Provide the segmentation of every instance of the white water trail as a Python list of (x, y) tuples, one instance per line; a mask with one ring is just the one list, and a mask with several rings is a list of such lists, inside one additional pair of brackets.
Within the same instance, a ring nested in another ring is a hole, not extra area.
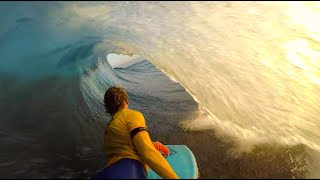
[[(106, 46), (100, 45), (101, 49), (108, 49), (111, 42), (114, 49), (110, 51), (120, 54), (137, 54), (148, 60), (183, 86), (195, 99), (199, 104), (200, 109), (207, 109), (211, 118), (200, 118), (189, 124), (189, 128), (198, 129), (217, 128), (232, 136), (242, 139), (258, 141), (270, 141), (287, 144), (295, 144), (302, 143), (316, 150), (320, 150), (320, 124), (319, 120), (320, 110), (318, 103), (320, 99), (319, 89), (319, 62), (320, 50), (319, 46), (320, 32), (318, 20), (320, 16), (320, 6), (318, 2), (132, 2), (114, 3), (102, 2), (93, 4), (85, 3), (73, 4), (73, 13), (78, 16), (71, 16), (70, 27), (79, 27), (84, 20), (92, 20), (91, 24), (99, 31), (104, 33), (108, 42)], [(94, 17), (88, 12), (96, 8)]]

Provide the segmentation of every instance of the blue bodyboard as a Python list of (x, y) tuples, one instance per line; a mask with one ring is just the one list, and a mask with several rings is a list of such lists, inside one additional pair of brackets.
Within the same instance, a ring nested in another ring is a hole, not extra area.
[[(199, 176), (196, 160), (191, 150), (185, 145), (166, 145), (166, 147), (168, 147), (170, 151), (169, 156), (165, 158), (179, 177), (179, 178), (184, 179), (197, 179)], [(151, 168), (148, 172), (148, 179), (163, 179), (157, 174), (151, 169)]]

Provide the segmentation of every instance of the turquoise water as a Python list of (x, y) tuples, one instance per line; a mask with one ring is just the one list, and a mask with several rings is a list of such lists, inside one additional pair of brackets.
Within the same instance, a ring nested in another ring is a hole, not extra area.
[[(41, 2), (0, 2), (0, 9), (0, 138), (0, 171), (1, 177), (44, 177), (88, 177), (103, 166), (102, 133), (109, 118), (103, 111), (102, 99), (105, 89), (112, 85), (121, 85), (129, 91), (130, 107), (144, 113), (153, 138), (168, 144), (185, 144), (194, 152), (199, 165), (200, 177), (214, 178), (258, 177), (265, 178), (284, 177), (288, 178), (305, 177), (318, 177), (318, 166), (317, 161), (320, 141), (319, 130), (319, 68), (319, 27), (317, 23), (320, 7), (317, 2), (245, 2)], [(106, 59), (109, 53), (138, 55), (145, 60), (124, 68), (112, 68)]]

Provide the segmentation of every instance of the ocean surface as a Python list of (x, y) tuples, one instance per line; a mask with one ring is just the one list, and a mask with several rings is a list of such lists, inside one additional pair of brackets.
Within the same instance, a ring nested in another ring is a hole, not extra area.
[(141, 111), (144, 115), (152, 139), (167, 144), (185, 144), (194, 152), (199, 168), (200, 178), (320, 178), (320, 23), (320, 2), (314, 2), (156, 2), (0, 2), (0, 178), (88, 178), (104, 166), (103, 148), (103, 131), (110, 118), (103, 109), (103, 95), (108, 87), (118, 85), (124, 87), (129, 95), (129, 108)]

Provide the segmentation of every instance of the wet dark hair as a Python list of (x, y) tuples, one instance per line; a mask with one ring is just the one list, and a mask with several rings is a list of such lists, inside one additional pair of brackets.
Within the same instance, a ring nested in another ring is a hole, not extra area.
[(128, 101), (128, 95), (125, 90), (121, 87), (117, 86), (113, 86), (109, 88), (108, 88), (104, 96), (104, 105), (106, 112), (112, 116), (122, 107), (123, 107), (125, 101)]

